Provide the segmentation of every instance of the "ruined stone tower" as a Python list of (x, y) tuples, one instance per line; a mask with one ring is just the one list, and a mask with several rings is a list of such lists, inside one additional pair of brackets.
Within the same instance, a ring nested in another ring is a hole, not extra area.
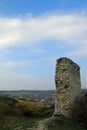
[(75, 63), (71, 60), (68, 58), (64, 57), (57, 60), (56, 68), (55, 79), (56, 91), (55, 106), (55, 114), (57, 115), (61, 115), (61, 114), (67, 117), (70, 117), (71, 113), (71, 109), (76, 96), (80, 93), (81, 89), (80, 74), (80, 67)]

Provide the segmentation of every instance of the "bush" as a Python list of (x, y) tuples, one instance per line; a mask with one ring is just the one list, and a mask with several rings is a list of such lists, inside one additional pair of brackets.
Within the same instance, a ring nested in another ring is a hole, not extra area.
[(20, 100), (16, 105), (16, 107), (20, 109), (23, 113), (25, 116), (36, 117), (41, 117), (46, 115), (47, 113), (48, 115), (48, 108), (46, 106), (42, 105), (40, 105), (36, 102), (32, 102)]
[(5, 115), (3, 116), (13, 115), (15, 111), (15, 104), (18, 102), (16, 100), (8, 97), (1, 97), (0, 95), (0, 114)]
[(73, 106), (72, 113), (73, 118), (77, 120), (83, 125), (87, 128), (87, 92), (85, 92), (84, 95), (79, 95), (76, 99)]

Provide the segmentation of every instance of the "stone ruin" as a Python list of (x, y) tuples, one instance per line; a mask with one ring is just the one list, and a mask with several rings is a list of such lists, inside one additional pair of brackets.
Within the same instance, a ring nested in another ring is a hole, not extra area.
[(56, 91), (55, 106), (55, 110), (54, 115), (63, 115), (67, 117), (71, 117), (71, 111), (73, 103), (76, 97), (81, 91), (80, 73), (80, 67), (70, 59), (65, 57), (61, 58), (57, 60), (56, 68), (55, 79)]

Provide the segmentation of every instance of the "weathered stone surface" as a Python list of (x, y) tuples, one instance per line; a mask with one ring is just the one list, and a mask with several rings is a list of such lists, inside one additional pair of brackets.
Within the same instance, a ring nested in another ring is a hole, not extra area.
[(55, 106), (55, 114), (59, 115), (61, 114), (67, 117), (70, 117), (71, 113), (71, 108), (75, 99), (75, 98), (81, 91), (80, 73), (80, 67), (75, 63), (71, 60), (68, 58), (64, 57), (57, 60), (56, 68), (55, 79), (56, 91)]

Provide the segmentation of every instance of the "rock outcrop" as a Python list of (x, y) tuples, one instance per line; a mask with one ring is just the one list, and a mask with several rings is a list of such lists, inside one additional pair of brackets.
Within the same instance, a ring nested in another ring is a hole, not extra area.
[(71, 109), (76, 96), (81, 92), (81, 88), (80, 73), (80, 67), (70, 59), (65, 57), (61, 58), (57, 60), (56, 68), (55, 79), (56, 91), (55, 106), (55, 115), (61, 115), (61, 114), (67, 117), (70, 117), (71, 115)]

